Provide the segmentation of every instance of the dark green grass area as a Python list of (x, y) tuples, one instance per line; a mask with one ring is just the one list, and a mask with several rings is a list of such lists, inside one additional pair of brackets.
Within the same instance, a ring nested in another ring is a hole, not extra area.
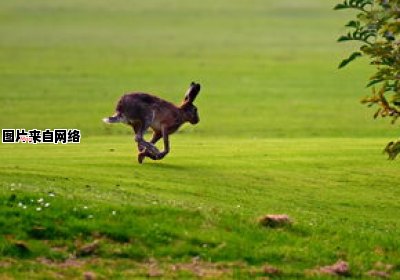
[[(205, 261), (221, 263), (241, 261), (247, 266), (274, 265), (282, 270), (284, 278), (301, 277), (305, 270), (333, 263), (340, 259), (349, 261), (354, 279), (361, 277), (379, 262), (397, 265), (399, 258), (399, 221), (396, 214), (399, 210), (396, 163), (383, 161), (376, 147), (384, 139), (307, 139), (285, 140), (281, 139), (259, 140), (204, 139), (179, 135), (174, 138), (175, 151), (166, 162), (137, 165), (129, 142), (120, 136), (90, 137), (81, 145), (52, 147), (26, 145), (2, 147), (1, 175), (3, 179), (1, 197), (1, 254), (6, 258), (19, 258), (22, 262), (43, 257), (62, 263), (74, 255), (80, 256), (80, 247), (97, 240), (100, 247), (89, 256), (102, 260), (114, 259), (116, 265), (122, 265), (125, 259), (140, 263), (152, 258), (168, 263), (188, 262), (198, 257)], [(294, 221), (292, 226), (274, 229), (259, 226), (256, 219), (267, 213), (287, 213)], [(242, 267), (241, 277), (253, 277)], [(5, 270), (19, 276), (21, 272)], [(376, 166), (375, 161), (382, 161), (380, 168)], [(394, 268), (393, 275), (398, 275), (398, 268)], [(146, 270), (138, 275), (148, 275)], [(189, 155), (184, 149), (192, 150)], [(211, 160), (208, 153), (214, 154)], [(221, 141), (227, 144), (220, 146)]]
[[(393, 278), (400, 277), (399, 232), (399, 186), (398, 162), (387, 161), (381, 152), (385, 144), (398, 136), (398, 126), (392, 126), (386, 120), (372, 121), (373, 110), (359, 105), (359, 100), (370, 91), (364, 87), (372, 71), (363, 59), (348, 69), (337, 71), (337, 65), (351, 50), (351, 46), (337, 45), (335, 41), (348, 17), (345, 13), (333, 13), (334, 0), (231, 1), (159, 1), (96, 0), (82, 1), (15, 0), (0, 2), (0, 128), (50, 129), (63, 128), (82, 130), (81, 144), (56, 145), (3, 144), (0, 148), (0, 279), (82, 279), (84, 272), (92, 271), (98, 279), (189, 278), (240, 279), (263, 277), (290, 279), (305, 278), (324, 279), (329, 277), (315, 275), (312, 269), (332, 264), (341, 259), (350, 262), (350, 279), (364, 279), (370, 269), (385, 271)], [(122, 125), (107, 126), (101, 122), (101, 118), (112, 115), (119, 96), (126, 92), (147, 91), (179, 104), (191, 81), (202, 83), (202, 90), (197, 100), (201, 120), (198, 126), (184, 126), (180, 132), (171, 137), (171, 152), (163, 161), (138, 164), (130, 128)], [(281, 228), (263, 228), (256, 221), (261, 215), (287, 213), (293, 220), (293, 225)], [(265, 264), (278, 268), (280, 273), (265, 272)], [(91, 252), (84, 252), (85, 246), (96, 246)]]

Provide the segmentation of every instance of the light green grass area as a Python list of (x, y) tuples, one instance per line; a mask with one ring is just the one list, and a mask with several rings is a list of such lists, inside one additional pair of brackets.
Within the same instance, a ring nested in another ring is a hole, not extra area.
[[(1, 144), (0, 152), (0, 279), (82, 279), (84, 272), (92, 271), (98, 279), (139, 279), (151, 276), (186, 279), (204, 276), (217, 279), (250, 279), (266, 276), (282, 279), (325, 278), (314, 274), (313, 269), (343, 260), (350, 264), (350, 279), (362, 279), (371, 269), (385, 271), (393, 277), (400, 277), (399, 163), (386, 160), (381, 151), (386, 143), (398, 137), (398, 128), (384, 120), (372, 121), (373, 110), (359, 105), (359, 100), (369, 92), (364, 86), (372, 70), (363, 60), (340, 72), (336, 68), (341, 59), (347, 56), (352, 46), (337, 45), (335, 41), (348, 17), (345, 13), (333, 13), (334, 0), (268, 1), (255, 0), (195, 1), (102, 1), (27, 1), (17, 0), (0, 2), (0, 128), (79, 128), (83, 134), (81, 144), (58, 145)], [(136, 151), (130, 129), (123, 125), (106, 126), (100, 120), (112, 114), (119, 96), (126, 92), (146, 90), (178, 104), (192, 79), (203, 85), (196, 104), (199, 108), (201, 122), (196, 126), (184, 126), (181, 131), (171, 137), (171, 152), (163, 161), (136, 164)], [(256, 220), (264, 214), (289, 214), (294, 224), (283, 228), (264, 228)], [(267, 264), (282, 271), (270, 275), (262, 269)], [(81, 249), (95, 241), (95, 249), (85, 255)]]

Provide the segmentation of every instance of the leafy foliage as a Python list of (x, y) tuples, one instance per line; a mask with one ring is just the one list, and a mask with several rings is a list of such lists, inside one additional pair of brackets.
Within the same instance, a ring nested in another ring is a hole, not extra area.
[(365, 8), (367, 5), (371, 5), (373, 4), (373, 0), (345, 0), (343, 4), (340, 4), (336, 5), (334, 9), (337, 10), (343, 9), (352, 8), (358, 9), (362, 11), (366, 11)]
[[(345, 25), (349, 30), (347, 34), (339, 37), (337, 42), (356, 41), (362, 43), (358, 51), (353, 53), (339, 64), (339, 68), (344, 67), (357, 58), (363, 56), (370, 58), (370, 64), (376, 66), (376, 72), (369, 80), (367, 87), (372, 87), (372, 94), (362, 99), (362, 103), (371, 106), (376, 105), (380, 108), (374, 113), (374, 118), (381, 117), (391, 117), (393, 125), (400, 116), (400, 41), (398, 37), (400, 33), (400, 0), (345, 0), (344, 2), (335, 6), (334, 10), (353, 9), (358, 11), (356, 18), (350, 21)], [(389, 153), (387, 148), (384, 150), (390, 155), (389, 159), (394, 159), (400, 150), (394, 149)], [(379, 88), (377, 91), (375, 87)]]

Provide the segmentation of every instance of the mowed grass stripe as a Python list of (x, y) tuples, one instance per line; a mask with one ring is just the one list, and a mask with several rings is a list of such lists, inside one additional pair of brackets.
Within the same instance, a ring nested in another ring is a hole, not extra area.
[[(35, 249), (32, 253), (62, 259), (63, 254), (55, 255), (44, 245), (32, 238), (31, 227), (38, 224), (51, 229), (50, 244), (68, 244), (72, 251), (72, 243), (78, 236), (90, 240), (94, 231), (117, 243), (136, 240), (125, 255), (140, 261), (151, 255), (161, 259), (168, 256), (177, 261), (197, 255), (213, 261), (228, 261), (243, 260), (254, 265), (269, 262), (279, 266), (292, 276), (316, 265), (331, 262), (340, 256), (348, 258), (357, 271), (362, 271), (384, 257), (386, 261), (393, 262), (398, 258), (398, 219), (396, 215), (400, 206), (394, 198), (398, 195), (397, 180), (397, 163), (383, 160), (376, 146), (384, 139), (263, 139), (242, 140), (191, 138), (189, 142), (183, 134), (174, 138), (174, 153), (163, 162), (147, 162), (142, 165), (136, 164), (131, 142), (121, 136), (89, 137), (79, 145), (61, 146), (27, 145), (1, 146), (4, 156), (0, 173), (3, 179), (2, 197), (5, 202), (13, 192), (17, 197), (14, 208), (2, 208), (18, 214), (19, 218), (2, 223), (15, 226), (3, 228), (4, 233), (15, 234), (15, 238), (24, 238)], [(268, 230), (257, 225), (257, 217), (267, 213), (287, 213), (295, 220), (294, 226), (284, 230)], [(37, 200), (53, 190), (56, 194), (51, 206), (42, 212), (36, 212), (29, 199)], [(3, 254), (16, 256), (10, 244), (3, 240)], [(21, 198), (30, 208), (25, 212), (15, 205)], [(101, 255), (115, 257), (118, 264), (118, 255), (106, 250)], [(61, 218), (65, 220), (62, 227), (56, 221)], [(45, 153), (48, 149), (53, 150), (50, 157)], [(381, 161), (380, 168), (376, 168), (375, 161)], [(112, 211), (116, 211), (119, 215), (113, 218)], [(377, 253), (381, 248), (385, 254)], [(64, 164), (58, 164), (61, 157)]]

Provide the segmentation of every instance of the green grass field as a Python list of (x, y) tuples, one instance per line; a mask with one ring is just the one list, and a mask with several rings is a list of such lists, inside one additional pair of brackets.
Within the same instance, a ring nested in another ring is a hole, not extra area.
[[(373, 110), (360, 105), (359, 100), (368, 93), (365, 84), (372, 71), (366, 61), (361, 60), (348, 69), (337, 71), (337, 65), (352, 47), (334, 43), (349, 15), (331, 11), (336, 1), (309, 0), (268, 2), (259, 0), (184, 1), (180, 0), (117, 1), (29, 1), (16, 0), (0, 2), (0, 128), (76, 128), (82, 131), (81, 144), (60, 145), (1, 144), (0, 152), (0, 279), (138, 279), (150, 277), (182, 279), (205, 277), (216, 279), (250, 279), (266, 277), (282, 279), (329, 279), (312, 271), (343, 259), (351, 265), (349, 279), (364, 279), (371, 270), (383, 271), (395, 279), (400, 277), (399, 162), (386, 160), (381, 151), (387, 142), (398, 137), (398, 128), (383, 120), (372, 120)], [(197, 126), (185, 126), (171, 138), (171, 153), (162, 161), (136, 164), (136, 151), (130, 129), (123, 125), (104, 126), (101, 119), (112, 114), (119, 96), (130, 91), (148, 91), (178, 104), (192, 79), (203, 84), (196, 104), (199, 108), (201, 121)], [(261, 216), (276, 213), (289, 214), (294, 224), (281, 228), (264, 228), (256, 220)], [(265, 266), (277, 268), (281, 273), (266, 271)]]

